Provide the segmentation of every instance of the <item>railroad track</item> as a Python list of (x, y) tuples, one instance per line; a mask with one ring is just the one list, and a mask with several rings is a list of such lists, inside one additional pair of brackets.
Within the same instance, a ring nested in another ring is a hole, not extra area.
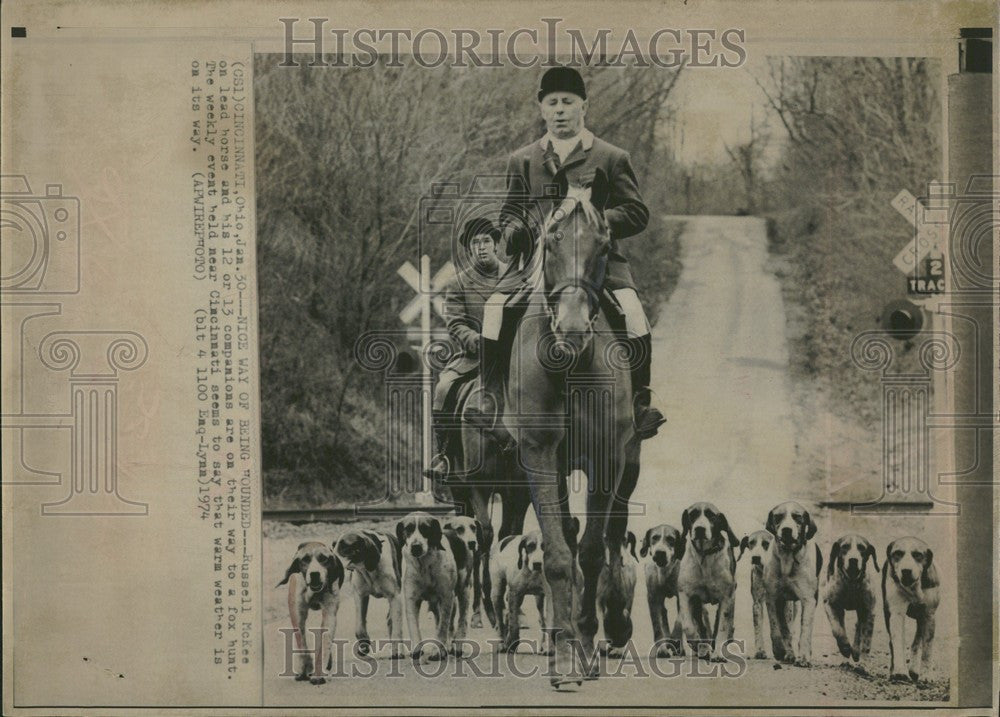
[(340, 508), (273, 510), (263, 510), (262, 515), (263, 520), (286, 522), (298, 525), (315, 522), (338, 523), (345, 523), (382, 518), (400, 517), (414, 511), (422, 511), (435, 515), (445, 515), (454, 512), (454, 506), (442, 504), (429, 505), (395, 506), (377, 509)]

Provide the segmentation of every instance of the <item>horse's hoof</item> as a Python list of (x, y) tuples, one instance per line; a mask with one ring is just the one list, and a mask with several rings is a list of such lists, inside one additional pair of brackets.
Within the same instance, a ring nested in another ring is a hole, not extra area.
[(754, 655), (754, 659), (758, 659), (763, 660), (767, 659), (767, 655), (765, 651), (763, 650), (757, 650)]
[(905, 674), (899, 673), (892, 673), (889, 678), (890, 683), (908, 683), (911, 681), (909, 676)]
[(295, 681), (305, 681), (309, 679), (309, 675), (302, 673), (303, 674), (299, 674), (295, 675)]
[(810, 661), (804, 657), (801, 656), (795, 659), (794, 664), (799, 667), (810, 667)]
[(909, 670), (909, 676), (913, 683), (919, 683), (919, 674), (913, 670), (911, 670), (913, 669)]
[(319, 676), (315, 676), (310, 678), (310, 684), (317, 685), (325, 684), (327, 680), (323, 677)]

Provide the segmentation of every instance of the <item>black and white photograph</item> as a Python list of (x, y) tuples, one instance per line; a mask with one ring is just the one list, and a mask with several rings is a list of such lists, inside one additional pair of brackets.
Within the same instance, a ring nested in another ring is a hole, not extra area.
[(9, 0), (0, 5), (0, 405), (3, 713), (23, 717), (86, 715), (804, 714), (997, 714), (996, 399), (999, 201), (996, 172), (997, 7), (986, 0), (714, 0), (532, 3), (166, 0)]
[[(265, 691), (274, 704), (322, 704), (325, 691), (372, 691), (372, 704), (470, 705), (818, 705), (949, 701), (957, 649), (955, 550), (949, 495), (934, 471), (937, 435), (927, 429), (956, 348), (934, 307), (944, 287), (944, 240), (906, 252), (916, 230), (900, 203), (929, 207), (945, 160), (942, 62), (923, 57), (737, 56), (708, 67), (644, 65), (613, 56), (586, 64), (567, 56), (532, 67), (429, 67), (413, 58), (379, 58), (363, 69), (338, 58), (265, 54), (255, 57), (257, 185), (266, 575), (299, 574), (266, 595)], [(309, 539), (336, 550), (337, 584), (322, 583), (330, 568), (300, 561), (295, 545)], [(309, 632), (301, 602), (311, 599), (325, 631)], [(329, 593), (343, 609), (323, 607)]]

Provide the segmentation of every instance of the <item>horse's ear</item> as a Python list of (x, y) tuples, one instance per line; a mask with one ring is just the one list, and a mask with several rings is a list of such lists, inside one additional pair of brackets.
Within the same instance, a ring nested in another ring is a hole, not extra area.
[(627, 541), (629, 548), (630, 553), (634, 560), (638, 560), (636, 553), (636, 544), (637, 540), (635, 535), (632, 531), (628, 531), (627, 536)]
[(610, 194), (610, 183), (606, 174), (601, 168), (596, 168), (593, 180), (590, 186), (591, 191), (590, 200), (593, 206), (600, 211), (604, 210)]
[(921, 589), (928, 589), (936, 587), (940, 584), (936, 568), (933, 564), (933, 552), (929, 547), (925, 552), (925, 562), (921, 577)]
[(474, 522), (478, 546), (479, 550), (482, 551), (484, 543), (484, 538), (483, 529), (482, 525), (477, 518)]
[(559, 172), (555, 178), (558, 188), (558, 197), (565, 198), (568, 196), (569, 188), (569, 180), (565, 172)]

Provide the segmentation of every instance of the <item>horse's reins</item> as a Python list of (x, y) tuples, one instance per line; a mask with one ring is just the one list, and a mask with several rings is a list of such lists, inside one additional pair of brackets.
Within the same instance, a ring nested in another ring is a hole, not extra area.
[[(597, 280), (592, 280), (582, 276), (572, 276), (564, 278), (551, 287), (545, 287), (544, 260), (551, 229), (573, 214), (583, 201), (590, 201), (582, 191), (570, 188), (568, 195), (552, 213), (546, 223), (541, 235), (542, 244), (542, 283), (543, 305), (550, 318), (550, 332), (555, 333), (558, 322), (556, 305), (560, 294), (566, 289), (575, 288), (583, 289), (588, 297), (590, 313), (586, 331), (590, 335), (600, 313), (600, 299), (607, 263), (606, 257), (601, 257)], [(559, 232), (555, 233), (555, 242), (560, 240)]]

